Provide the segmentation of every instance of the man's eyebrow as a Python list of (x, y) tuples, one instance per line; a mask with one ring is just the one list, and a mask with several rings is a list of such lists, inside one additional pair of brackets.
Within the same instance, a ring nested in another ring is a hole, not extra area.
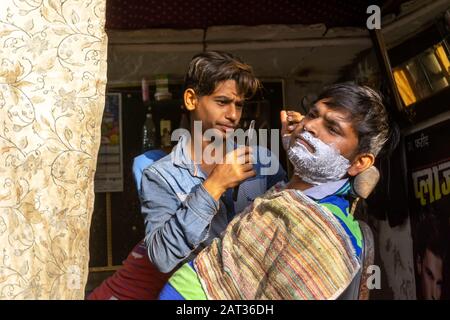
[(243, 104), (244, 102), (244, 100), (242, 99), (234, 99), (227, 96), (217, 96), (215, 97), (214, 98), (214, 99), (219, 100), (223, 100), (225, 102), (230, 102), (235, 101), (236, 104)]
[(329, 117), (327, 116), (325, 116), (324, 119), (329, 125), (336, 127), (341, 131), (343, 131), (343, 129), (341, 125), (339, 120), (346, 121), (347, 123), (347, 120), (345, 119), (341, 119), (337, 120)]
[(227, 96), (215, 96), (214, 99), (229, 101), (233, 101), (233, 99)]

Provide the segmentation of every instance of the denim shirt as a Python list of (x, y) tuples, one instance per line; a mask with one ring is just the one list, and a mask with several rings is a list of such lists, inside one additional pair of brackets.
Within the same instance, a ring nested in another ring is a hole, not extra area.
[[(191, 259), (203, 248), (222, 233), (235, 214), (240, 212), (256, 198), (261, 195), (278, 182), (286, 179), (286, 174), (282, 167), (278, 164), (278, 171), (273, 175), (262, 175), (261, 170), (264, 166), (258, 159), (254, 167), (257, 175), (241, 183), (236, 203), (232, 198), (232, 189), (227, 190), (217, 202), (202, 185), (207, 176), (190, 158), (188, 150), (188, 139), (183, 135), (170, 154), (144, 169), (141, 184), (141, 209), (145, 222), (145, 241), (151, 262), (162, 272), (170, 272), (179, 264)], [(274, 156), (271, 161), (278, 159)]]

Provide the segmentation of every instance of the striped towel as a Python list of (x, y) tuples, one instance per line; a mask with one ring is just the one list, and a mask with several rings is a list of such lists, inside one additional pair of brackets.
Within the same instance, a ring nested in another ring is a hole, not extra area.
[(348, 235), (338, 220), (327, 208), (320, 205), (296, 190), (285, 190), (280, 192), (270, 193), (256, 199), (254, 203), (232, 221), (224, 233), (222, 239), (215, 239), (211, 245), (200, 253), (195, 260), (195, 268), (203, 288), (208, 299), (301, 299), (336, 299), (350, 283), (360, 266), (355, 250)]

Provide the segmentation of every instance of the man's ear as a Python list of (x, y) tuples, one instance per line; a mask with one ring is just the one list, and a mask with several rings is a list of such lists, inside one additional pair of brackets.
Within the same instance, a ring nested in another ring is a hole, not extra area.
[(197, 96), (195, 92), (192, 88), (189, 88), (184, 91), (184, 104), (186, 108), (188, 111), (192, 111), (196, 108), (198, 101)]
[(375, 158), (374, 154), (368, 153), (364, 153), (366, 154), (361, 154), (357, 155), (348, 171), (347, 171), (350, 176), (355, 176), (367, 169), (374, 164)]

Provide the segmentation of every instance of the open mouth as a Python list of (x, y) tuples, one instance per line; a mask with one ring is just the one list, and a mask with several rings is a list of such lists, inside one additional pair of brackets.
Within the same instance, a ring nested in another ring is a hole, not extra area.
[(297, 140), (306, 147), (309, 152), (314, 153), (315, 153), (316, 150), (315, 149), (312, 145), (301, 136), (299, 136), (301, 135), (297, 136)]

